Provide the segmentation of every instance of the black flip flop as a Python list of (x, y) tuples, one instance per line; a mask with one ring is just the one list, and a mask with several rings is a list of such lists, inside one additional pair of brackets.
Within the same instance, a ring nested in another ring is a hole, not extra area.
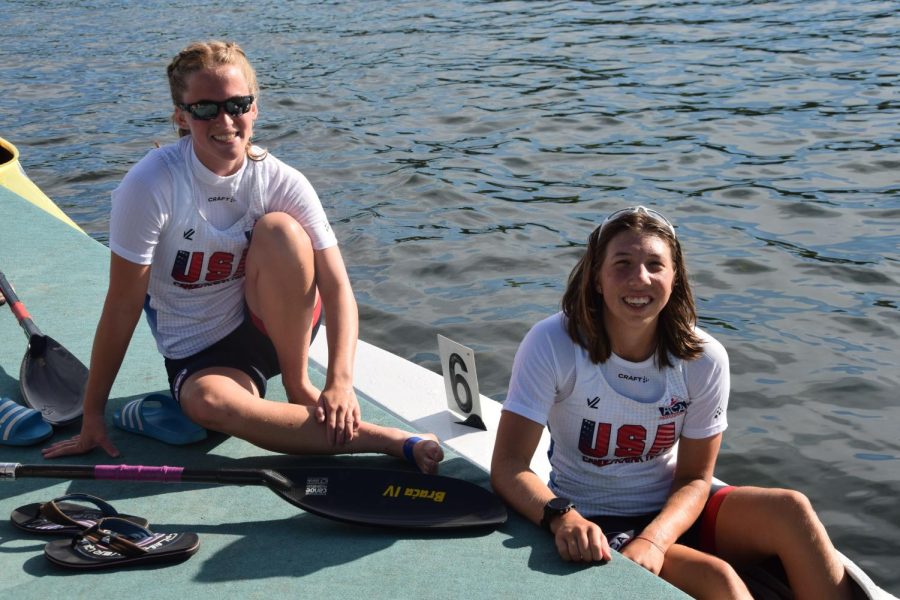
[[(108, 503), (102, 499), (88, 494), (72, 493), (44, 503), (33, 503), (18, 508), (12, 511), (10, 518), (13, 525), (30, 533), (45, 535), (60, 535), (67, 536), (78, 535), (104, 518), (117, 517), (146, 528), (150, 523), (145, 519), (137, 516), (120, 514)], [(93, 504), (96, 508), (83, 506), (69, 502), (71, 500), (83, 501)]]
[(120, 518), (110, 517), (100, 521), (71, 540), (55, 540), (48, 543), (44, 550), (45, 557), (51, 562), (63, 567), (84, 570), (103, 569), (142, 564), (182, 562), (195, 553), (199, 547), (199, 537), (194, 533), (154, 533), (145, 528)]

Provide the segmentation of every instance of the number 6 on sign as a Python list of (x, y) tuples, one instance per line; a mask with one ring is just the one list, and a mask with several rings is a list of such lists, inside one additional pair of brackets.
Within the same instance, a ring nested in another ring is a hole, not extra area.
[(470, 349), (441, 335), (437, 335), (441, 363), (448, 405), (450, 412), (465, 420), (460, 423), (486, 431), (481, 415), (480, 398), (475, 367), (474, 352)]

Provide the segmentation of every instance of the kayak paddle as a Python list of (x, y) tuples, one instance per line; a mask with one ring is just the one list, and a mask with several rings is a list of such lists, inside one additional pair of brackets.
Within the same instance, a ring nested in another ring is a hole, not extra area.
[(33, 321), (25, 306), (18, 298), (2, 272), (0, 272), (0, 289), (29, 341), (20, 369), (20, 388), (26, 405), (41, 412), (43, 420), (55, 426), (68, 425), (81, 417), (83, 409), (83, 396), (89, 370), (62, 345), (51, 337), (43, 334)]
[(249, 469), (196, 469), (168, 466), (101, 465), (92, 466), (72, 465), (26, 465), (15, 463), (0, 463), (0, 480), (23, 478), (84, 479), (176, 483), (183, 482), (266, 486), (286, 501), (308, 512), (330, 519), (353, 524), (396, 528), (438, 530), (483, 527), (496, 528), (506, 522), (507, 512), (504, 503), (490, 491), (471, 482), (460, 479), (417, 472), (363, 467), (308, 466)]

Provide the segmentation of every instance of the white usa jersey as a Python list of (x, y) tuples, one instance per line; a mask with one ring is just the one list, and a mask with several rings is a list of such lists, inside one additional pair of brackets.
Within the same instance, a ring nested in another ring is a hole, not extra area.
[[(659, 511), (669, 496), (677, 457), (677, 443), (681, 435), (699, 440), (719, 433), (727, 427), (726, 413), (729, 385), (727, 355), (719, 343), (698, 329), (704, 344), (704, 355), (693, 361), (674, 360), (673, 368), (658, 369), (653, 358), (633, 364), (614, 355), (602, 366), (592, 363), (586, 350), (572, 342), (565, 330), (563, 314), (558, 314), (537, 324), (523, 341), (516, 356), (510, 390), (503, 408), (549, 427), (551, 435), (550, 463), (552, 468), (549, 486), (554, 493), (571, 499), (583, 515), (637, 515)], [(637, 386), (644, 386), (653, 393), (643, 395)]]
[(159, 350), (166, 357), (175, 359), (187, 357), (222, 339), (242, 322), (244, 307), (244, 271), (250, 236), (256, 221), (266, 213), (278, 211), (290, 214), (302, 225), (317, 250), (337, 244), (315, 191), (303, 175), (270, 155), (260, 161), (246, 160), (238, 173), (223, 178), (211, 172), (194, 157), (190, 136), (185, 136), (177, 143), (151, 152), (133, 168), (114, 192), (110, 228), (110, 249), (118, 255), (134, 263), (152, 265), (145, 312)]

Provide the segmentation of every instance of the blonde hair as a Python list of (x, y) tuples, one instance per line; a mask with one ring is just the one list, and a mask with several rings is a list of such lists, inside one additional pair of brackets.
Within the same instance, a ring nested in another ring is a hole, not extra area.
[(627, 230), (640, 234), (654, 235), (665, 241), (670, 247), (675, 273), (672, 295), (660, 314), (657, 325), (656, 365), (672, 367), (671, 356), (687, 361), (699, 357), (703, 350), (703, 342), (693, 330), (698, 318), (680, 243), (668, 225), (645, 213), (637, 212), (614, 219), (603, 227), (597, 227), (590, 235), (585, 253), (571, 272), (562, 302), (562, 308), (567, 320), (567, 331), (571, 339), (586, 350), (594, 363), (604, 363), (611, 355), (611, 343), (604, 320), (603, 297), (597, 292), (595, 282), (606, 255), (608, 244), (617, 234)]
[[(236, 42), (213, 40), (204, 42), (195, 42), (180, 51), (167, 67), (167, 75), (173, 104), (176, 108), (183, 103), (189, 77), (198, 71), (233, 65), (239, 68), (248, 83), (251, 93), (258, 102), (259, 90), (256, 74), (245, 53)], [(256, 161), (265, 158), (266, 153), (256, 156), (251, 151), (252, 145), (248, 140), (247, 156)], [(172, 119), (178, 131), (179, 137), (190, 135), (189, 130), (178, 127), (175, 118), (176, 113), (173, 111)]]

